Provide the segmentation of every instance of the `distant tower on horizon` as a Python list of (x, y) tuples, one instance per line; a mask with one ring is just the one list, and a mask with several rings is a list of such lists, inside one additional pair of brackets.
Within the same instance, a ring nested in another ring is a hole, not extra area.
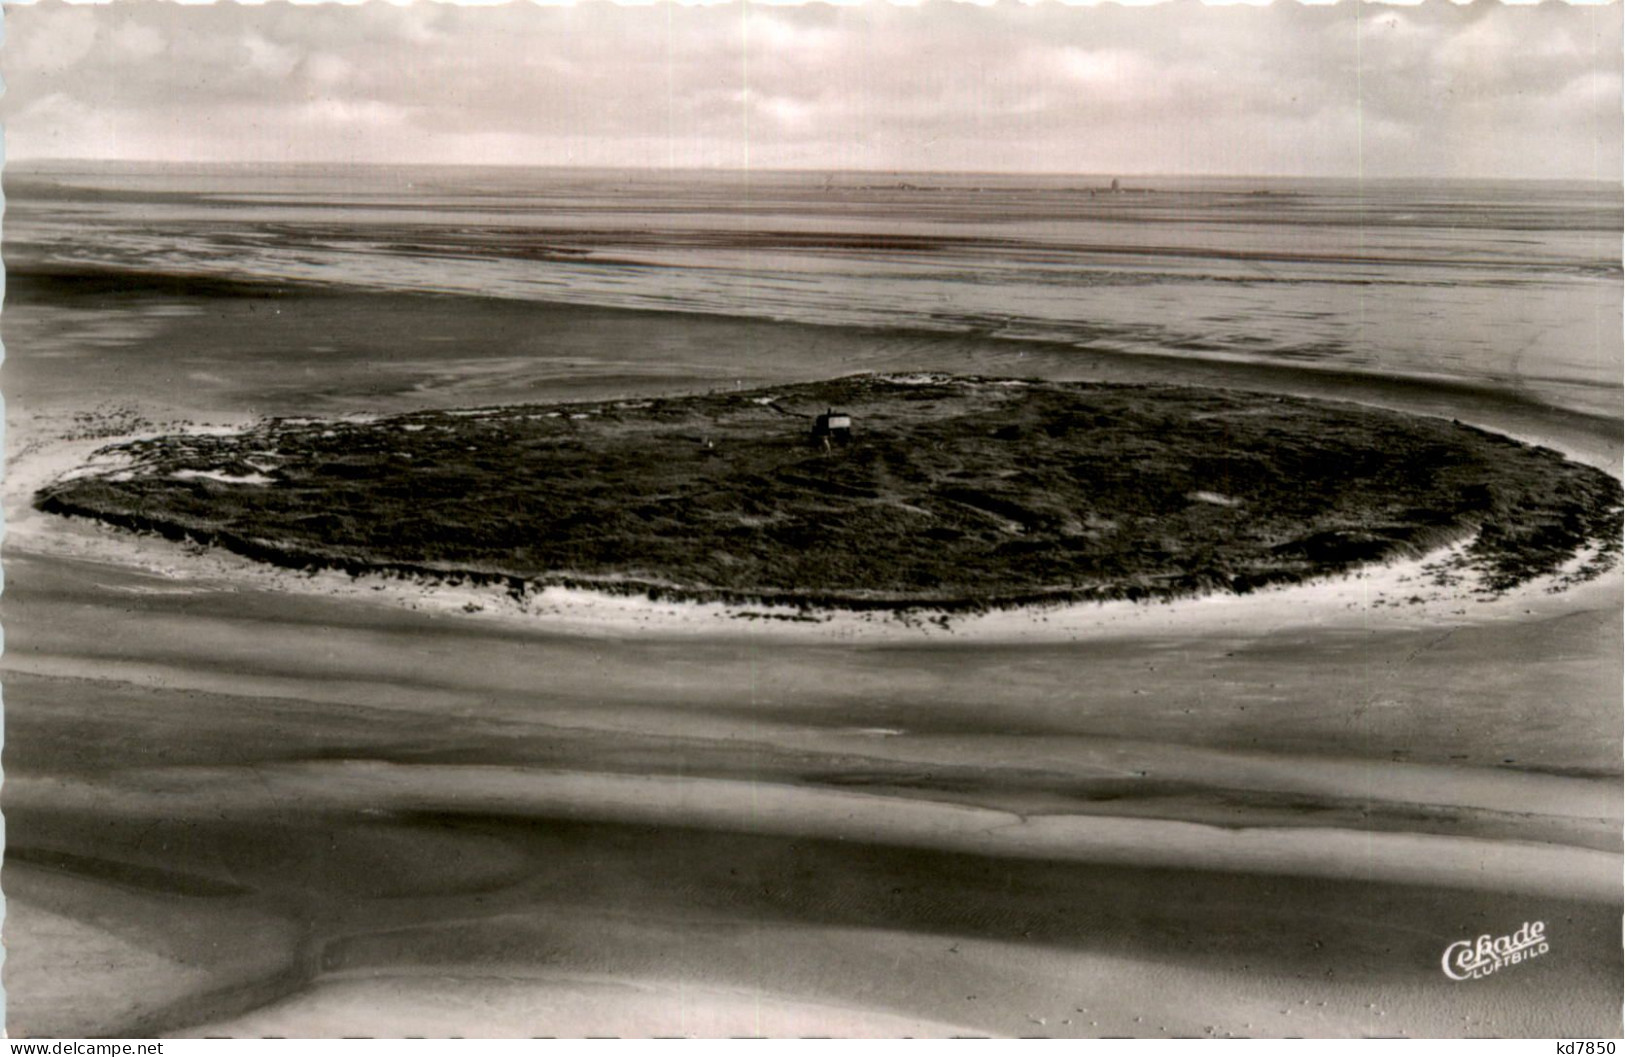
[(1121, 189), (1119, 178), (1112, 178), (1110, 185), (1110, 190), (1114, 193), (1120, 193)]

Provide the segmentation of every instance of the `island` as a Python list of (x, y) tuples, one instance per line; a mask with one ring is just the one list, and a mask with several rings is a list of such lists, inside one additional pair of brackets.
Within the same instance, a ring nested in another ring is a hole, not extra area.
[(499, 585), (516, 596), (558, 586), (677, 599), (826, 609), (971, 611), (1049, 603), (1164, 599), (1298, 583), (1462, 543), (1449, 575), (1473, 574), (1479, 591), (1497, 593), (1539, 577), (1590, 579), (1617, 563), (1621, 544), (1621, 481), (1558, 453), (1464, 424), (1352, 404), (1221, 389), (956, 376), (863, 374), (816, 382), (650, 399), (415, 412), (365, 420), (272, 419), (236, 433), (156, 435), (105, 447), (89, 465), (39, 490), (37, 508), (233, 552), (280, 567)]

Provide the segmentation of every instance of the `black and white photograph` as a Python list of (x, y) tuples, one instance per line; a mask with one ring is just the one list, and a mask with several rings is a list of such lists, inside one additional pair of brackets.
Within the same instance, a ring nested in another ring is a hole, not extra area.
[(166, 0), (4, 5), (3, 594), (4, 1029), (10, 1039), (394, 1038), (1618, 1038), (1622, 1032), (1622, 781), (1625, 31), (1619, 3), (981, 2), (172, 3)]

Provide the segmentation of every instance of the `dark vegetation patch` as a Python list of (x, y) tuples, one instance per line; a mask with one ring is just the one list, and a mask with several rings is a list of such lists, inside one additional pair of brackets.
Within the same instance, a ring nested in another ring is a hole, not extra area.
[[(636, 401), (411, 413), (367, 423), (276, 420), (232, 436), (169, 436), (116, 446), (127, 465), (54, 483), (36, 496), (40, 509), (226, 549), (281, 566), (501, 584), (517, 596), (553, 584), (680, 598), (820, 607), (973, 609), (1054, 601), (1159, 598), (1298, 582), (1394, 557), (1418, 555), (1476, 533), (1463, 561), (1493, 593), (1557, 571), (1589, 546), (1597, 552), (1574, 577), (1597, 576), (1620, 554), (1621, 482), (1554, 452), (1453, 422), (1348, 405), (1224, 390), (937, 377), (906, 381), (863, 375), (756, 391)], [(853, 415), (852, 443), (828, 447), (808, 437), (813, 415), (832, 407)]]

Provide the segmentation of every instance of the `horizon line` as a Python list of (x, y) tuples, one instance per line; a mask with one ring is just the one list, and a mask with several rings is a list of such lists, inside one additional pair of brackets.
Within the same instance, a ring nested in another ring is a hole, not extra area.
[(1194, 172), (1035, 169), (1020, 170), (924, 168), (827, 168), (788, 166), (686, 166), (487, 161), (435, 162), (368, 160), (299, 160), (200, 159), (185, 160), (140, 158), (65, 156), (37, 156), (5, 159), (1, 168), (67, 164), (220, 167), (280, 169), (321, 167), (367, 169), (408, 168), (437, 169), (488, 169), (734, 175), (755, 173), (813, 175), (911, 175), (1013, 177), (1066, 177), (1115, 179), (1212, 179), (1422, 181), (1577, 182), (1625, 185), (1625, 174), (1613, 176), (1563, 175), (1559, 176), (1430, 174), (1370, 175), (1362, 173)]

